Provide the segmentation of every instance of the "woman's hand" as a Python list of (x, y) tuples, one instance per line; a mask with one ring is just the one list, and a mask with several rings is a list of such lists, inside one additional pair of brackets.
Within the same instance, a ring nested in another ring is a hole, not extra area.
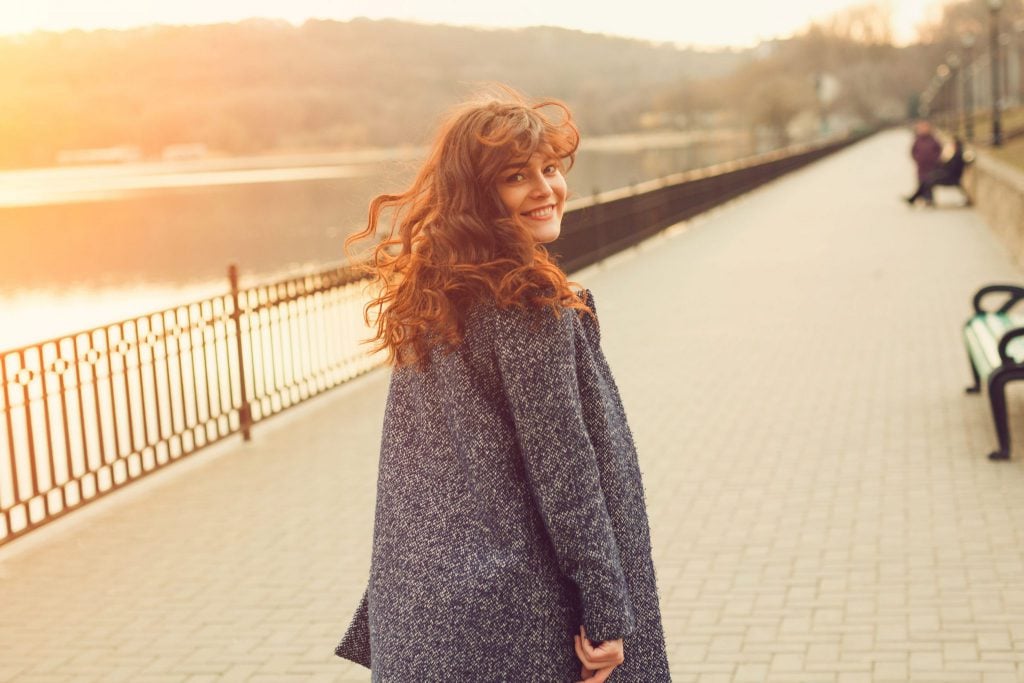
[(616, 667), (624, 662), (623, 639), (603, 641), (600, 646), (596, 647), (587, 639), (585, 627), (581, 625), (580, 630), (580, 635), (574, 636), (576, 654), (582, 663), (581, 672), (582, 679), (581, 683), (604, 683)]

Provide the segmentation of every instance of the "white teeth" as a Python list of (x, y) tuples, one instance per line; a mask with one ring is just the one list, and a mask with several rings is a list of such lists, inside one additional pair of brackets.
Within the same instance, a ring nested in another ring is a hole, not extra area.
[(545, 218), (551, 215), (554, 210), (554, 206), (548, 206), (543, 208), (534, 210), (523, 214), (532, 218)]

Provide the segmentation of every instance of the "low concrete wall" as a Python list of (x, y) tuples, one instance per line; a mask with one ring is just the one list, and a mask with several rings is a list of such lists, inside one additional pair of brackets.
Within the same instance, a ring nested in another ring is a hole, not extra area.
[(964, 185), (985, 221), (1011, 252), (1018, 264), (1024, 265), (1024, 172), (1016, 167), (1000, 160), (981, 150), (976, 150), (975, 163), (971, 164), (965, 173)]

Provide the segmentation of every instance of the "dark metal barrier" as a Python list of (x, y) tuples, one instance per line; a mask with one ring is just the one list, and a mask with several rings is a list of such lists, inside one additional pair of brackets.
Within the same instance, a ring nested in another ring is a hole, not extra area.
[[(227, 294), (0, 353), (0, 545), (200, 449), (239, 432), (248, 441), (250, 426), (379, 365), (385, 355), (369, 356), (359, 342), (369, 335), (363, 319), (363, 277), (354, 269), (342, 267), (241, 290), (232, 265)], [(569, 273), (634, 244), (655, 233), (858, 140), (861, 136), (803, 148), (794, 148), (670, 177), (572, 203), (565, 215), (562, 236), (551, 248)]]
[(239, 290), (233, 266), (229, 293), (0, 354), (0, 545), (199, 449), (240, 431), (248, 440), (249, 426), (366, 371), (380, 363), (359, 347), (359, 340), (367, 336), (362, 314), (361, 277), (349, 267)]
[(566, 272), (573, 272), (631, 246), (676, 223), (690, 218), (753, 189), (769, 181), (850, 145), (866, 137), (865, 133), (812, 145), (795, 146), (698, 170), (681, 173), (573, 202), (563, 218), (561, 235), (549, 250), (560, 257), (560, 263)]

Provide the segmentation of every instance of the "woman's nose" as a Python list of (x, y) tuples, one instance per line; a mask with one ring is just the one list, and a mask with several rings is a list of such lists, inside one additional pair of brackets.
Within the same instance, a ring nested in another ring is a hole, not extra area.
[(533, 181), (531, 189), (531, 194), (538, 197), (542, 197), (546, 196), (552, 192), (549, 182), (542, 174)]

